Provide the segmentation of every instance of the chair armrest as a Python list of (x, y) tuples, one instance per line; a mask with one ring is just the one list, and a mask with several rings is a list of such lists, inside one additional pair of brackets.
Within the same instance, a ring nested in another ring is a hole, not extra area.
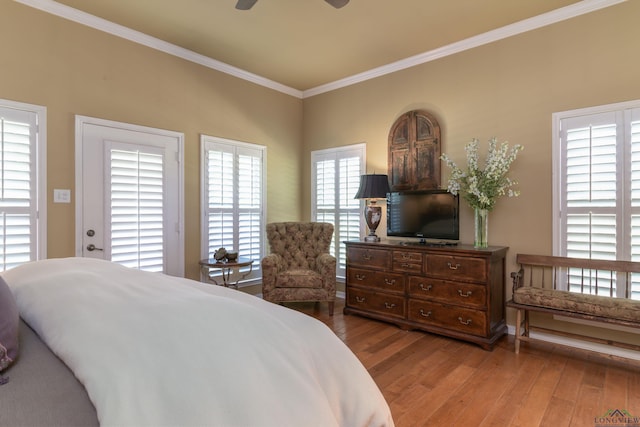
[(316, 259), (316, 270), (320, 273), (323, 278), (324, 283), (328, 286), (325, 287), (331, 292), (335, 291), (336, 285), (336, 258), (328, 253), (324, 253), (319, 255)]
[(279, 272), (285, 270), (285, 265), (283, 257), (277, 254), (272, 253), (266, 256), (261, 260), (262, 278), (263, 283), (262, 284), (263, 293), (267, 290), (267, 292), (275, 288), (275, 284), (276, 278)]
[(318, 272), (322, 273), (325, 268), (331, 268), (334, 276), (335, 276), (336, 261), (335, 257), (327, 253), (324, 253), (319, 255), (316, 259), (316, 268)]

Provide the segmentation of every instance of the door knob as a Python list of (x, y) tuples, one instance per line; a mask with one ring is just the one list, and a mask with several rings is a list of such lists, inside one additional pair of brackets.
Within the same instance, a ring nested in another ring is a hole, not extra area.
[(97, 250), (99, 251), (103, 251), (103, 249), (101, 248), (97, 248), (94, 244), (90, 244), (85, 248), (89, 251), (93, 251)]

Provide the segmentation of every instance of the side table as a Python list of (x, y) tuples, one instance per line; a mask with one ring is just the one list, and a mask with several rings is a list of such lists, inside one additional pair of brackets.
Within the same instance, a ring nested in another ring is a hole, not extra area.
[[(252, 272), (253, 260), (248, 258), (239, 257), (236, 261), (219, 261), (213, 258), (200, 260), (199, 262), (203, 276), (209, 281), (217, 285), (221, 285), (225, 287), (231, 287), (238, 288), (238, 282), (243, 279)], [(248, 271), (242, 274), (240, 278), (233, 283), (230, 283), (230, 275), (232, 270), (238, 268), (246, 267), (250, 267)], [(222, 283), (219, 283), (216, 279), (211, 276), (211, 270), (216, 269), (221, 270)]]

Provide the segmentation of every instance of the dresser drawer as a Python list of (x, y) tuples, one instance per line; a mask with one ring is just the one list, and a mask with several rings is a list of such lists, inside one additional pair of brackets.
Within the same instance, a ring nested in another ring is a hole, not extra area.
[(405, 290), (405, 280), (403, 274), (357, 268), (349, 268), (348, 273), (347, 282), (348, 286), (357, 286), (369, 288), (374, 288), (390, 292), (394, 292), (404, 294)]
[(418, 252), (404, 251), (393, 251), (393, 270), (400, 272), (416, 273), (418, 274), (422, 273), (423, 257), (422, 253)]
[(409, 276), (408, 281), (408, 290), (410, 297), (415, 297), (443, 302), (449, 304), (465, 306), (474, 308), (485, 309), (487, 305), (487, 290), (486, 286), (482, 285), (460, 282), (447, 281), (416, 276)]
[(405, 318), (405, 298), (402, 296), (364, 290), (361, 289), (349, 288), (346, 304), (350, 308), (362, 310), (399, 318)]
[(486, 336), (486, 312), (472, 309), (446, 305), (413, 299), (409, 299), (408, 306), (408, 317), (410, 321), (436, 326), (469, 334), (480, 336)]
[(425, 273), (432, 277), (438, 277), (451, 280), (470, 280), (480, 282), (487, 282), (487, 260), (483, 258), (460, 256), (456, 256), (433, 254), (426, 254)]
[(360, 247), (347, 247), (347, 261), (349, 265), (360, 266), (377, 269), (383, 269), (387, 270), (391, 269), (391, 252), (383, 249), (368, 248)]

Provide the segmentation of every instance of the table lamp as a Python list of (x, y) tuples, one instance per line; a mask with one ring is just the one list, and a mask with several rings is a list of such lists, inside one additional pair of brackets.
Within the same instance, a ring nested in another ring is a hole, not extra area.
[(377, 199), (386, 199), (387, 194), (390, 190), (387, 175), (379, 174), (360, 175), (360, 186), (357, 193), (354, 198), (359, 199), (365, 199), (364, 217), (370, 232), (363, 240), (367, 242), (379, 242), (380, 238), (375, 233), (376, 230), (381, 220), (382, 213), (381, 206), (376, 204)]

